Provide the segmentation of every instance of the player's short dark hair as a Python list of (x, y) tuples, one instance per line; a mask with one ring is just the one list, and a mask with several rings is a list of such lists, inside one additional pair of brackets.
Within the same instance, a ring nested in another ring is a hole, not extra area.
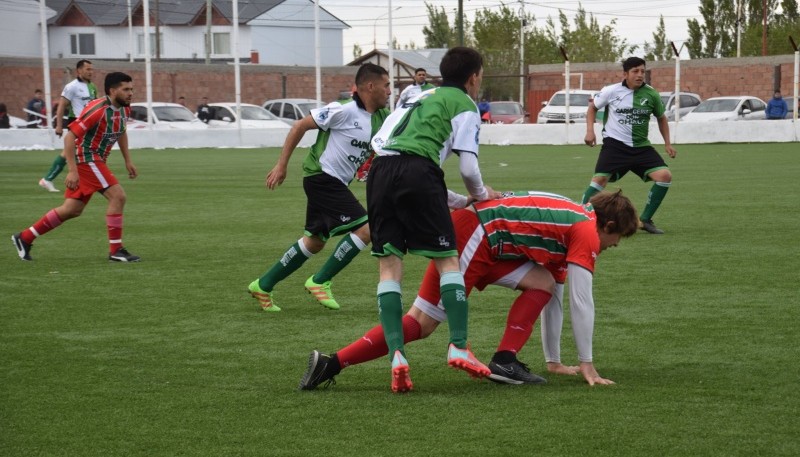
[(623, 70), (626, 72), (633, 68), (644, 65), (646, 66), (646, 61), (639, 57), (630, 57), (623, 62)]
[(415, 74), (421, 71), (427, 73), (426, 69), (419, 67), (421, 68), (416, 68), (414, 72)]
[(34, 93), (42, 93), (42, 90), (37, 88), (38, 89), (35, 89)]
[(636, 233), (638, 229), (638, 217), (635, 208), (629, 198), (622, 194), (621, 190), (614, 192), (599, 192), (590, 198), (589, 203), (593, 206), (597, 219), (597, 225), (599, 229), (607, 226), (608, 222), (613, 222), (611, 229), (611, 233), (618, 233), (624, 237), (628, 237)]
[(106, 95), (109, 95), (111, 89), (115, 88), (119, 86), (125, 82), (132, 82), (132, 78), (127, 74), (120, 72), (113, 72), (106, 75), (104, 85)]
[(92, 62), (86, 59), (82, 59), (78, 61), (76, 65), (76, 69), (79, 69), (83, 67), (87, 64), (92, 64)]
[(358, 70), (355, 78), (355, 82), (357, 86), (370, 81), (377, 79), (382, 78), (383, 75), (388, 75), (388, 71), (384, 68), (378, 65), (371, 63), (365, 63), (360, 66)]
[(448, 50), (441, 60), (439, 68), (444, 83), (453, 83), (463, 86), (469, 79), (471, 75), (478, 74), (483, 66), (483, 59), (480, 53), (474, 49), (467, 47), (455, 47)]

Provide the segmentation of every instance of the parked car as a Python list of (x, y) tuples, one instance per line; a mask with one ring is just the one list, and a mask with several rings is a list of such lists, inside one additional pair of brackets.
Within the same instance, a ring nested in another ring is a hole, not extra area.
[[(702, 98), (699, 95), (694, 93), (680, 92), (680, 96), (679, 100), (680, 104), (679, 112), (681, 120), (687, 114), (694, 110), (702, 102)], [(675, 120), (675, 103), (678, 97), (676, 97), (674, 92), (660, 92), (661, 99), (666, 109), (665, 114), (670, 122)]]
[(267, 101), (261, 106), (277, 117), (293, 125), (297, 120), (301, 119), (309, 114), (310, 110), (324, 105), (315, 99), (293, 98), (277, 99)]
[(512, 101), (494, 101), (489, 103), (490, 107), (489, 116), (489, 123), (494, 124), (522, 124), (526, 122), (527, 114), (520, 103)]
[[(241, 124), (242, 128), (287, 128), (289, 124), (281, 120), (260, 106), (241, 103)], [(208, 122), (209, 127), (216, 128), (236, 128), (236, 103), (209, 103), (210, 113), (210, 118)]]
[[(197, 130), (208, 129), (207, 125), (195, 117), (191, 111), (182, 105), (176, 103), (156, 102), (152, 102), (153, 122), (153, 128), (160, 130), (176, 129), (179, 130)], [(131, 104), (131, 117), (127, 128), (138, 129), (147, 128), (147, 103), (136, 102)]]
[(727, 97), (718, 97), (710, 98), (704, 101), (691, 112), (687, 114), (684, 120), (688, 122), (705, 121), (744, 120), (765, 119), (765, 114), (766, 104), (760, 98), (749, 96), (729, 96)]
[[(565, 123), (566, 115), (566, 103), (567, 99), (566, 92), (562, 90), (555, 93), (538, 114), (537, 123), (541, 124), (556, 123)], [(589, 104), (598, 91), (592, 90), (570, 90), (569, 100), (570, 106), (570, 123), (585, 123)]]

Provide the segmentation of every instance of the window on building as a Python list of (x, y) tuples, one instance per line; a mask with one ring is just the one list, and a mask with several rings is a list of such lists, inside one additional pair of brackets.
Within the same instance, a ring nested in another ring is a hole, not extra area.
[(231, 55), (231, 38), (229, 32), (212, 32), (212, 44), (211, 55)]
[(94, 34), (70, 34), (71, 55), (95, 55), (95, 38)]
[[(144, 56), (145, 52), (144, 34), (137, 34), (137, 52), (139, 56)], [(156, 56), (156, 37), (155, 33), (150, 33), (150, 53), (151, 57)], [(164, 51), (164, 42), (163, 33), (159, 33), (160, 41), (160, 53), (163, 57)]]

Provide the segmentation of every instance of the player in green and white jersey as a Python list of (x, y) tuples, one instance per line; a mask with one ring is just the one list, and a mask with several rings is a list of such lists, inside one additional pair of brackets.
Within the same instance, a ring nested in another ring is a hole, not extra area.
[[(76, 63), (76, 78), (65, 86), (60, 97), (56, 115), (55, 134), (61, 138), (64, 129), (80, 115), (86, 105), (91, 101), (97, 98), (97, 87), (92, 83), (93, 71), (92, 62), (83, 58)], [(56, 157), (47, 173), (39, 180), (39, 186), (51, 192), (59, 192), (52, 182), (65, 167), (67, 162), (63, 152)], [(65, 114), (68, 119), (64, 122)]]
[(333, 310), (340, 307), (331, 294), (331, 279), (351, 262), (370, 243), (370, 234), (367, 222), (367, 213), (348, 187), (358, 169), (373, 152), (369, 141), (388, 115), (386, 105), (390, 94), (388, 72), (378, 65), (368, 63), (361, 66), (356, 75), (356, 90), (351, 100), (331, 103), (321, 108), (312, 110), (310, 114), (294, 124), (286, 139), (278, 162), (267, 175), (265, 184), (272, 191), (286, 179), (289, 159), (307, 130), (319, 129), (316, 141), (303, 162), (303, 186), (307, 197), (306, 222), (303, 237), (293, 244), (267, 272), (249, 285), (249, 290), (264, 311), (280, 311), (273, 298), (273, 287), (298, 269), (313, 255), (321, 251), (330, 237), (345, 234), (320, 271), (308, 278), (304, 287), (324, 306)]
[(414, 76), (414, 83), (405, 88), (401, 93), (396, 104), (396, 109), (399, 108), (408, 101), (416, 97), (422, 92), (437, 87), (426, 81), (427, 75), (427, 71), (423, 68), (416, 68)]
[(367, 195), (370, 231), (372, 236), (372, 253), (379, 258), (380, 281), (377, 289), (379, 314), (392, 364), (392, 391), (406, 392), (412, 389), (403, 343), (401, 285), (404, 256), (407, 252), (431, 258), (439, 272), (441, 297), (449, 316), (450, 338), (447, 359), (448, 364), (478, 378), (490, 375), (489, 369), (474, 357), (467, 345), (467, 316), (468, 306), (463, 275), (459, 269), (454, 228), (449, 212), (450, 203), (441, 165), (452, 154), (459, 155), (461, 176), (473, 200), (496, 198), (499, 194), (484, 185), (478, 165), (479, 134), (481, 121), (475, 101), (482, 81), (483, 59), (475, 49), (455, 46), (442, 57), (440, 68), (443, 86), (425, 91), (402, 105), (392, 113), (372, 141), (376, 154), (367, 183)]
[(587, 203), (593, 195), (603, 190), (608, 182), (615, 182), (629, 171), (635, 172), (643, 181), (655, 181), (648, 195), (644, 210), (640, 214), (641, 228), (652, 234), (664, 234), (663, 230), (656, 227), (652, 219), (671, 185), (672, 175), (667, 165), (648, 140), (650, 116), (655, 116), (668, 155), (673, 159), (677, 152), (671, 145), (668, 120), (664, 114), (665, 109), (657, 91), (644, 82), (646, 66), (644, 59), (631, 57), (622, 62), (625, 78), (622, 82), (604, 87), (595, 97), (587, 112), (585, 143), (592, 148), (596, 143), (594, 125), (597, 111), (604, 108), (603, 143), (596, 165), (594, 175), (583, 196), (583, 203)]

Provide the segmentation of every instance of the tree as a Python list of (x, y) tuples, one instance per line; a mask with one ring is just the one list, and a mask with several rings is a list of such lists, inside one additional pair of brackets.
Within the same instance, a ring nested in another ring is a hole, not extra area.
[(489, 98), (497, 100), (512, 98), (514, 94), (518, 94), (518, 80), (509, 76), (519, 74), (519, 47), (521, 20), (517, 13), (504, 4), (496, 11), (486, 8), (476, 12), (473, 33), (476, 48), (482, 54), (484, 61), (484, 77), (483, 92)]
[(433, 5), (426, 2), (425, 5), (427, 9), (429, 26), (423, 27), (423, 33), (425, 40), (425, 44), (426, 48), (448, 48), (455, 41), (454, 31), (450, 26), (444, 7), (437, 9)]
[(354, 60), (362, 56), (363, 54), (362, 48), (357, 44), (354, 44), (353, 49), (353, 58)]
[(691, 58), (732, 57), (736, 55), (736, 5), (742, 1), (742, 27), (741, 40), (742, 56), (761, 56), (764, 15), (766, 11), (767, 27), (767, 53), (773, 55), (793, 52), (787, 37), (791, 34), (797, 34), (800, 25), (797, 0), (780, 0), (781, 14), (777, 13), (779, 0), (726, 0), (719, 1), (711, 0), (702, 0), (699, 9), (703, 19), (702, 24), (693, 18), (687, 21), (689, 36), (687, 46)]
[(663, 15), (660, 16), (659, 25), (653, 35), (653, 44), (645, 42), (644, 47), (645, 55), (645, 59), (649, 61), (662, 60), (669, 60), (672, 56), (672, 51), (666, 37), (666, 33)]
[[(601, 28), (593, 14), (587, 15), (580, 3), (574, 20), (575, 30), (571, 30), (568, 19), (563, 12), (559, 9), (559, 20), (561, 31), (557, 44), (565, 48), (571, 61), (576, 62), (610, 62), (619, 61), (623, 55), (633, 52), (637, 47), (627, 45), (627, 41), (618, 37), (615, 31), (616, 20), (612, 20), (610, 24)], [(551, 37), (557, 36), (554, 23), (550, 20), (547, 25), (552, 29), (548, 32)]]

